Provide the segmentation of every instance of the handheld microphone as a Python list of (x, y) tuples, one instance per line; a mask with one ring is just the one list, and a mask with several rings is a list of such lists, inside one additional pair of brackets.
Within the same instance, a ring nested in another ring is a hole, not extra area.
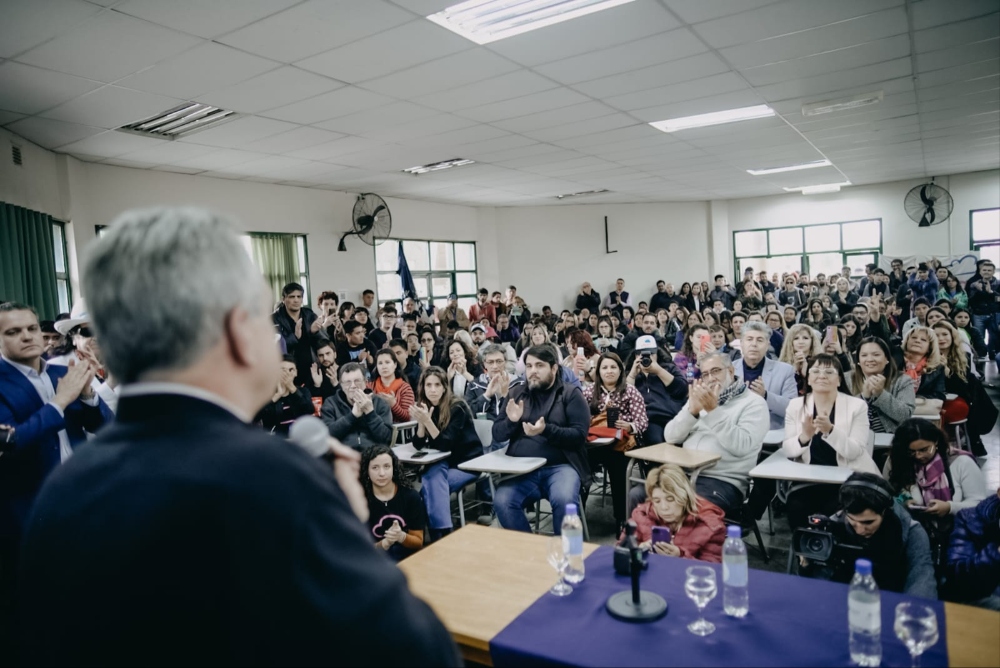
[(296, 419), (291, 426), (289, 432), (289, 440), (302, 448), (313, 457), (322, 458), (332, 457), (331, 449), (328, 441), (330, 437), (328, 428), (318, 417), (306, 415)]

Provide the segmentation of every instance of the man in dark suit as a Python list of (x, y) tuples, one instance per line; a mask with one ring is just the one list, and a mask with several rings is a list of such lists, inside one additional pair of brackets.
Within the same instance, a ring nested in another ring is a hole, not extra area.
[[(19, 584), (20, 660), (27, 665), (223, 664), (228, 665), (384, 664), (459, 665), (453, 642), (431, 610), (408, 592), (402, 573), (375, 549), (360, 518), (367, 518), (367, 501), (358, 481), (359, 455), (330, 439), (324, 461), (310, 456), (303, 448), (250, 427), (249, 420), (267, 401), (277, 382), (279, 360), (265, 286), (231, 226), (210, 213), (190, 208), (127, 212), (91, 248), (83, 276), (93, 322), (107, 350), (106, 363), (123, 384), (116, 423), (81, 448), (49, 478), (38, 497), (24, 536)], [(157, 293), (152, 315), (148, 294)]]
[(43, 481), (61, 462), (69, 458), (77, 446), (86, 440), (85, 431), (95, 432), (114, 417), (106, 405), (96, 397), (91, 385), (96, 370), (84, 362), (69, 367), (47, 364), (42, 358), (45, 346), (37, 315), (31, 307), (11, 302), (0, 304), (0, 423), (12, 427), (16, 438), (5, 444), (5, 452), (0, 461), (0, 647), (11, 647), (3, 638), (11, 630), (8, 616), (12, 603), (19, 541), (28, 512)]

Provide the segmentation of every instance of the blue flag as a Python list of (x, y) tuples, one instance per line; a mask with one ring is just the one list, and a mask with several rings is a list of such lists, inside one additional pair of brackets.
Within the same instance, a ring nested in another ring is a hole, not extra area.
[(418, 299), (416, 286), (409, 268), (404, 252), (402, 242), (398, 242), (398, 267), (396, 273), (400, 276), (402, 293), (402, 298), (410, 297), (417, 301)]

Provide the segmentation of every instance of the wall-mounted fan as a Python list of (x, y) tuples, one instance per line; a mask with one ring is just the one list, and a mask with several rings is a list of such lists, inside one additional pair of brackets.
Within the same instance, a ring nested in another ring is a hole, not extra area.
[(352, 212), (353, 229), (347, 232), (341, 237), (338, 247), (338, 251), (347, 251), (345, 241), (347, 236), (354, 235), (373, 247), (380, 244), (387, 239), (391, 231), (391, 214), (384, 199), (374, 193), (364, 193), (359, 195)]
[(953, 211), (954, 203), (950, 193), (942, 187), (934, 184), (933, 178), (931, 182), (912, 188), (904, 198), (904, 208), (908, 216), (922, 228), (941, 223), (948, 219)]

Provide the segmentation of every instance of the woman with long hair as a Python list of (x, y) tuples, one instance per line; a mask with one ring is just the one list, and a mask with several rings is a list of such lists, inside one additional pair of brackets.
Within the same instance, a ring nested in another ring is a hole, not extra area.
[(458, 465), (483, 454), (482, 444), (477, 434), (471, 410), (463, 399), (453, 394), (446, 371), (438, 367), (431, 367), (423, 372), (419, 380), (416, 401), (411, 408), (411, 418), (419, 423), (412, 443), (417, 450), (429, 448), (452, 453), (448, 458), (429, 467), (422, 476), (422, 495), (428, 515), (432, 541), (452, 531), (453, 525), (450, 507), (450, 495), (476, 479), (477, 475), (460, 470)]
[(799, 321), (811, 326), (821, 332), (825, 331), (826, 327), (832, 324), (832, 319), (824, 307), (822, 301), (818, 298), (810, 298), (805, 309)]
[(857, 318), (852, 314), (848, 314), (841, 317), (838, 324), (846, 336), (843, 341), (843, 346), (849, 353), (853, 354), (857, 349), (863, 336), (862, 331)]
[(413, 391), (403, 374), (396, 357), (392, 350), (386, 347), (377, 352), (375, 357), (377, 377), (368, 384), (373, 393), (382, 398), (389, 404), (394, 424), (409, 421), (410, 408), (414, 401)]
[(432, 327), (426, 326), (419, 331), (420, 350), (418, 352), (418, 361), (421, 369), (425, 369), (437, 364), (440, 353), (440, 342)]
[(369, 514), (367, 525), (378, 549), (383, 550), (394, 560), (399, 561), (422, 548), (424, 541), (424, 530), (427, 520), (425, 508), (418, 493), (412, 489), (403, 478), (399, 461), (390, 447), (383, 445), (375, 445), (366, 449), (361, 455), (360, 479), (368, 501)]
[(680, 350), (683, 346), (685, 341), (688, 337), (691, 328), (697, 326), (704, 326), (704, 318), (701, 313), (694, 311), (690, 311), (684, 321), (684, 328), (675, 335), (674, 346), (674, 350)]
[(849, 280), (844, 277), (839, 277), (834, 284), (835, 289), (831, 291), (830, 296), (831, 303), (838, 309), (840, 316), (846, 315), (851, 312), (854, 306), (858, 301), (858, 294), (851, 289)]
[(861, 341), (858, 351), (858, 362), (854, 371), (847, 374), (847, 381), (851, 394), (867, 402), (870, 429), (877, 433), (894, 433), (898, 425), (913, 415), (916, 405), (915, 393), (912, 380), (909, 376), (899, 373), (888, 346), (880, 337), (867, 337)]
[(944, 369), (946, 398), (942, 406), (941, 415), (942, 424), (946, 426), (968, 419), (966, 427), (973, 453), (979, 455), (986, 454), (980, 438), (981, 434), (991, 430), (997, 419), (997, 410), (982, 387), (980, 380), (972, 372), (971, 359), (962, 347), (957, 329), (947, 321), (942, 321), (935, 324), (932, 329), (936, 337)]
[(464, 341), (457, 337), (447, 344), (446, 351), (449, 364), (447, 368), (447, 376), (452, 390), (458, 397), (464, 397), (466, 386), (483, 372), (476, 353)]
[[(857, 472), (879, 473), (868, 451), (869, 424), (865, 402), (848, 394), (843, 371), (836, 357), (822, 353), (812, 358), (808, 367), (808, 384), (805, 396), (792, 399), (787, 406), (785, 420), (785, 438), (782, 445), (783, 452), (790, 459), (799, 458), (806, 464), (845, 467)], [(818, 484), (801, 484), (793, 486), (787, 497), (788, 523), (793, 530), (805, 525), (809, 515), (816, 513), (830, 515), (838, 509), (838, 486)]]
[[(594, 382), (593, 372), (596, 367), (597, 360), (602, 354), (596, 347), (590, 335), (582, 330), (575, 330), (568, 335), (567, 346), (569, 355), (562, 360), (562, 365), (572, 371), (584, 383), (590, 383)], [(583, 357), (576, 355), (582, 349)]]
[(901, 353), (895, 360), (902, 371), (913, 380), (917, 401), (917, 412), (930, 414), (938, 412), (945, 397), (945, 387), (944, 364), (939, 351), (937, 337), (929, 327), (918, 325), (908, 331), (902, 342)]
[(782, 312), (782, 316), (787, 329), (789, 329), (798, 322), (799, 312), (794, 306), (785, 306)]
[[(689, 385), (701, 377), (698, 362), (703, 355), (716, 351), (710, 340), (710, 331), (704, 324), (697, 324), (689, 329), (680, 351), (673, 357), (673, 361), (679, 372)], [(702, 336), (709, 340), (702, 351)]]
[(779, 361), (792, 365), (795, 370), (795, 379), (800, 395), (804, 395), (806, 391), (807, 379), (807, 372), (810, 359), (822, 352), (819, 334), (809, 325), (799, 323), (790, 328), (779, 353)]
[(966, 309), (957, 309), (952, 312), (951, 319), (953, 323), (958, 330), (963, 342), (968, 346), (968, 353), (974, 358), (986, 357), (988, 352), (986, 344), (982, 333), (972, 326), (972, 317), (970, 312)]
[(960, 308), (964, 309), (968, 308), (968, 296), (960, 280), (953, 274), (949, 273), (947, 278), (943, 281), (937, 295), (937, 299), (946, 299), (951, 303), (953, 308)]
[(678, 295), (681, 299), (682, 303), (686, 302), (692, 291), (692, 285), (688, 282), (684, 282), (681, 286)]
[(592, 469), (602, 464), (610, 478), (614, 518), (620, 530), (626, 519), (626, 504), (627, 496), (626, 479), (627, 459), (624, 453), (636, 446), (638, 437), (648, 428), (648, 418), (643, 398), (635, 387), (627, 383), (624, 365), (616, 353), (603, 353), (597, 360), (597, 378), (594, 384), (585, 387), (582, 393), (590, 406), (591, 427), (604, 427), (619, 430), (621, 435), (612, 444), (589, 449), (588, 454)]

